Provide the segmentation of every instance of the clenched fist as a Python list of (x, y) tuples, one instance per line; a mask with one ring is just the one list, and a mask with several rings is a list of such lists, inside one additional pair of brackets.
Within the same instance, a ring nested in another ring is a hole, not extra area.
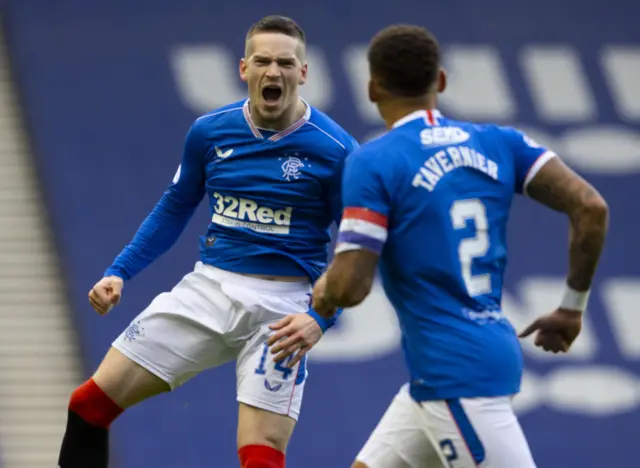
[(113, 307), (119, 303), (124, 283), (122, 279), (116, 276), (103, 277), (90, 291), (88, 295), (89, 301), (94, 310), (101, 315), (106, 315)]

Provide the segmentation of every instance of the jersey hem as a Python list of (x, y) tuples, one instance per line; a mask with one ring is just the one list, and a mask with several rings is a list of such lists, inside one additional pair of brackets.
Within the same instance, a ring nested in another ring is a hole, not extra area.
[(500, 391), (493, 391), (482, 388), (475, 389), (471, 388), (441, 387), (437, 388), (427, 387), (417, 384), (411, 383), (409, 393), (416, 402), (453, 399), (460, 398), (486, 398), (512, 396), (520, 392), (520, 383), (502, 386)]

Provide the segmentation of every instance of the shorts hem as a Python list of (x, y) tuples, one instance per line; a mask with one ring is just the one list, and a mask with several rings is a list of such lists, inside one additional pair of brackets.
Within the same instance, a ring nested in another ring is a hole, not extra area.
[(116, 340), (111, 346), (119, 351), (131, 360), (144, 368), (168, 384), (172, 392), (177, 386), (172, 378), (149, 361), (142, 357), (125, 346)]
[[(368, 441), (355, 458), (355, 461), (363, 463), (369, 468), (384, 468), (386, 467), (380, 463), (380, 457), (377, 456), (380, 451), (384, 454), (391, 452), (408, 467), (414, 468), (415, 466), (406, 456), (397, 450), (395, 445), (386, 441), (378, 441), (376, 448), (367, 448)], [(383, 447), (386, 450), (382, 450)]]
[(262, 401), (258, 400), (253, 397), (238, 395), (237, 400), (239, 403), (243, 403), (252, 406), (277, 414), (290, 417), (297, 422), (299, 418), (299, 411), (289, 410), (288, 412), (283, 410), (276, 405)]

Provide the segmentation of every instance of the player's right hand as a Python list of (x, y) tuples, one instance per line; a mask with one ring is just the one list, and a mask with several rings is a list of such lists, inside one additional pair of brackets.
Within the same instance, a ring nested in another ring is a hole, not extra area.
[(116, 276), (103, 277), (90, 291), (88, 295), (89, 301), (94, 310), (101, 315), (106, 315), (113, 307), (119, 303), (121, 296), (124, 283), (122, 279)]
[(534, 342), (535, 345), (553, 353), (562, 352), (567, 352), (574, 341), (580, 333), (582, 324), (582, 312), (574, 310), (559, 308), (553, 312), (537, 319), (517, 336), (524, 338), (530, 335), (536, 331), (538, 332)]
[(316, 282), (313, 288), (312, 295), (312, 307), (314, 311), (324, 318), (330, 318), (337, 312), (337, 308), (326, 300), (325, 291), (327, 284), (326, 277), (326, 273), (325, 271)]

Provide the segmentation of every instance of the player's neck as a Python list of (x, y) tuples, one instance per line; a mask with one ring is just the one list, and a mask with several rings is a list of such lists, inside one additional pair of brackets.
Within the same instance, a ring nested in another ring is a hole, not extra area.
[(261, 129), (277, 131), (282, 131), (288, 128), (303, 117), (307, 110), (307, 104), (299, 97), (296, 104), (289, 109), (286, 109), (278, 119), (263, 119), (254, 107), (250, 105), (250, 116), (255, 126)]
[(414, 112), (422, 110), (436, 109), (436, 100), (430, 96), (427, 97), (416, 99), (407, 99), (379, 102), (378, 107), (380, 113), (386, 125), (387, 129), (391, 129), (394, 123)]

